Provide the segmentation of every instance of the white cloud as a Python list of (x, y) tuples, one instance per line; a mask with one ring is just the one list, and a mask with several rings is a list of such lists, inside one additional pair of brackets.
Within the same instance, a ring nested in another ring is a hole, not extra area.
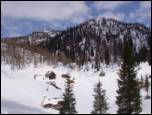
[(140, 7), (143, 8), (151, 8), (151, 1), (144, 1), (140, 2)]
[(94, 7), (98, 9), (99, 10), (114, 10), (120, 7), (121, 6), (125, 5), (125, 4), (129, 2), (123, 1), (97, 1), (94, 3)]
[(125, 17), (126, 16), (122, 13), (114, 13), (109, 11), (107, 12), (106, 12), (100, 15), (100, 17), (111, 18), (119, 20), (123, 20)]
[(150, 19), (151, 17), (151, 1), (141, 1), (139, 5), (139, 8), (129, 14), (129, 16), (131, 19), (135, 19), (140, 22), (144, 21), (146, 19)]
[(60, 2), (54, 1), (5, 1), (1, 3), (2, 16), (6, 16), (16, 18), (24, 18), (29, 19), (42, 20), (46, 21), (63, 20), (72, 20), (77, 18), (87, 17), (89, 10), (89, 9), (85, 3), (86, 2), (80, 1), (69, 1), (65, 2), (61, 1)]

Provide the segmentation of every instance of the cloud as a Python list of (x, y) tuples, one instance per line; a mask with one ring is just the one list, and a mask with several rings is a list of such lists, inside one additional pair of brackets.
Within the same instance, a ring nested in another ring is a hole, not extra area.
[(109, 11), (107, 12), (106, 12), (100, 15), (100, 17), (111, 18), (119, 20), (123, 20), (125, 17), (126, 16), (122, 13), (116, 13)]
[(140, 3), (140, 7), (143, 8), (151, 8), (151, 1), (143, 1)]
[(87, 20), (98, 16), (108, 18), (113, 18), (119, 20), (130, 22), (141, 22), (145, 24), (150, 23), (151, 25), (151, 1), (132, 2), (130, 1), (98, 1), (93, 2), (75, 1), (22, 1), (1, 1), (1, 28), (4, 36), (26, 35), (33, 31), (41, 30), (43, 28), (49, 28), (53, 29), (60, 30), (67, 28), (67, 27), (76, 25), (83, 22)]
[(142, 22), (146, 20), (147, 19), (151, 20), (149, 19), (151, 19), (151, 1), (141, 1), (139, 4), (139, 8), (132, 12), (130, 12), (129, 17), (131, 19), (136, 19), (137, 21)]
[(120, 1), (96, 1), (95, 3), (94, 1), (93, 7), (102, 13), (99, 14), (99, 17), (111, 18), (119, 20), (123, 20), (125, 18), (125, 14), (124, 13), (116, 12), (116, 10), (129, 3), (130, 3), (132, 2)]
[(71, 20), (79, 18), (79, 19), (83, 17), (87, 17), (89, 10), (89, 9), (85, 2), (81, 1), (65, 1), (67, 2), (59, 1), (61, 2), (53, 1), (3, 1), (1, 4), (2, 16), (15, 18), (26, 19), (42, 20), (46, 21), (63, 20)]
[(96, 10), (115, 10), (121, 6), (125, 5), (125, 4), (129, 2), (123, 1), (97, 1), (92, 5), (96, 8), (98, 9)]
[(80, 23), (84, 21), (89, 18), (90, 14), (89, 15), (90, 10), (85, 1), (59, 1), (61, 2), (55, 1), (1, 1), (1, 11), (2, 15), (1, 22), (1, 27), (3, 30), (4, 36), (10, 36), (21, 35), (29, 33), (30, 31), (37, 30), (44, 28), (62, 29), (68, 26), (70, 26), (71, 23), (76, 24)]

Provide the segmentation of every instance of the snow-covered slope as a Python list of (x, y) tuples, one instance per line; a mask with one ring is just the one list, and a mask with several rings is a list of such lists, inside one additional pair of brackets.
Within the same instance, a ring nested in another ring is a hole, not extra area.
[[(89, 113), (92, 111), (93, 103), (93, 90), (94, 86), (99, 79), (103, 83), (103, 87), (106, 91), (106, 94), (108, 98), (108, 102), (110, 106), (109, 113), (116, 113), (117, 107), (115, 103), (116, 99), (117, 82), (119, 67), (116, 65), (111, 66), (107, 67), (104, 65), (102, 65), (103, 71), (107, 74), (103, 77), (99, 77), (99, 72), (95, 72), (92, 68), (88, 71), (85, 70), (85, 68), (80, 70), (76, 68), (70, 68), (61, 64), (59, 64), (56, 66), (52, 65), (48, 66), (44, 64), (35, 69), (33, 65), (31, 65), (21, 70), (18, 70), (12, 71), (9, 65), (3, 65), (2, 63), (1, 68), (1, 112), (4, 113), (54, 113), (58, 113), (58, 111), (51, 109), (44, 109), (42, 106), (42, 100), (46, 97), (44, 101), (44, 103), (57, 103), (58, 99), (61, 99), (64, 91), (64, 85), (65, 79), (60, 76), (63, 74), (69, 73), (75, 80), (74, 88), (74, 92), (76, 99), (76, 108), (79, 114), (80, 113)], [(55, 88), (55, 87), (47, 85), (48, 80), (43, 78), (45, 77), (44, 76), (47, 71), (53, 71), (56, 73), (57, 77), (55, 80), (51, 81), (56, 83), (56, 84), (61, 90)], [(148, 63), (141, 63), (139, 67), (138, 75), (139, 79), (142, 74), (145, 78), (145, 75), (151, 75), (151, 66), (148, 65)], [(143, 110), (142, 113), (151, 113), (151, 99), (149, 100), (144, 100), (146, 93), (143, 89), (141, 92), (143, 104), (142, 105)], [(37, 75), (35, 79), (34, 75)], [(151, 93), (151, 88), (150, 90), (150, 95)]]

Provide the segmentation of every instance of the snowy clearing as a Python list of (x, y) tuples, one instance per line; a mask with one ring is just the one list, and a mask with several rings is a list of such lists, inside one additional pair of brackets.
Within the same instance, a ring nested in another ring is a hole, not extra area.
[[(101, 77), (99, 75), (100, 72), (95, 72), (95, 71), (91, 69), (88, 71), (84, 71), (84, 69), (80, 70), (76, 69), (71, 69), (67, 67), (60, 64), (58, 66), (54, 67), (53, 65), (49, 66), (45, 65), (41, 65), (40, 67), (36, 68), (32, 65), (28, 67), (21, 70), (18, 70), (12, 71), (9, 65), (6, 65), (2, 64), (1, 67), (1, 100), (2, 98), (1, 105), (1, 113), (47, 113), (58, 113), (58, 111), (57, 110), (49, 109), (44, 109), (42, 106), (42, 100), (46, 103), (52, 103), (56, 104), (58, 100), (60, 100), (64, 91), (64, 87), (65, 79), (60, 76), (63, 74), (69, 73), (75, 80), (74, 88), (74, 92), (76, 99), (76, 108), (78, 112), (83, 114), (92, 112), (93, 102), (93, 90), (94, 86), (99, 79), (103, 84), (103, 89), (107, 90), (106, 91), (106, 94), (108, 98), (108, 102), (110, 106), (108, 113), (116, 113), (117, 109), (117, 105), (115, 104), (116, 98), (117, 83), (119, 68), (118, 66), (114, 65), (114, 67), (111, 66), (107, 68), (103, 65), (103, 71), (106, 73), (105, 76)], [(142, 100), (142, 106), (143, 110), (142, 113), (149, 114), (151, 113), (151, 99), (149, 100), (144, 100), (146, 93), (144, 89), (141, 90)], [(148, 63), (141, 63), (139, 67), (137, 68), (140, 68), (137, 75), (138, 75), (139, 80), (142, 74), (145, 78), (145, 75), (151, 75), (151, 66), (148, 65)], [(56, 88), (52, 86), (47, 84), (48, 81), (44, 76), (47, 71), (54, 71), (57, 76), (58, 77), (54, 80), (49, 80), (56, 83), (55, 84), (62, 90), (56, 89)], [(35, 80), (33, 75), (37, 75), (36, 74), (41, 76), (37, 76)], [(45, 100), (43, 100), (45, 95), (46, 96)], [(151, 95), (151, 88), (149, 94)]]

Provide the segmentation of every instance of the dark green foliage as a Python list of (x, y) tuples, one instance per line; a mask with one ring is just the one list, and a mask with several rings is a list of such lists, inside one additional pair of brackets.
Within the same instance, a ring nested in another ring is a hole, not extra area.
[(63, 106), (60, 111), (60, 114), (76, 114), (77, 112), (75, 108), (76, 101), (74, 97), (73, 90), (73, 83), (71, 83), (70, 76), (69, 76), (66, 81), (65, 88), (65, 93), (63, 95), (63, 105), (61, 106)]
[(150, 85), (148, 76), (146, 76), (145, 83), (145, 87), (144, 85), (145, 89), (145, 90), (147, 93), (146, 99), (149, 99), (150, 97), (148, 93), (149, 93), (149, 89)]
[(148, 52), (148, 60), (150, 66), (151, 64), (151, 31), (148, 38), (149, 49)]
[(109, 65), (110, 61), (110, 56), (108, 46), (105, 50), (105, 64), (108, 65)]
[(144, 80), (142, 74), (141, 76), (140, 83), (140, 87), (143, 88), (144, 84)]
[(135, 113), (138, 114), (142, 111), (141, 108), (140, 91), (139, 85), (136, 79), (135, 62), (134, 56), (133, 53), (132, 48), (129, 43), (127, 38), (125, 38), (123, 49), (122, 56), (122, 63), (121, 68), (119, 74), (118, 84), (118, 88), (117, 92), (118, 94), (116, 102), (117, 106), (118, 104), (118, 109), (117, 113), (120, 114), (131, 114)]
[(113, 44), (114, 44), (113, 48), (113, 52), (114, 60), (113, 60), (115, 64), (117, 61), (117, 57), (118, 55), (117, 48), (118, 50), (117, 45), (116, 39), (114, 39)]
[(93, 108), (94, 106), (92, 113), (93, 114), (106, 114), (108, 109), (109, 109), (107, 101), (107, 96), (106, 98), (105, 90), (102, 89), (102, 85), (100, 81), (95, 85), (94, 91), (95, 95), (94, 93), (94, 103)]
[(94, 56), (93, 46), (91, 49), (91, 56)]
[(139, 54), (139, 58), (138, 56), (139, 62), (143, 62), (147, 61), (147, 55), (148, 57), (147, 53), (148, 55), (148, 51), (146, 47), (144, 46), (140, 49)]

